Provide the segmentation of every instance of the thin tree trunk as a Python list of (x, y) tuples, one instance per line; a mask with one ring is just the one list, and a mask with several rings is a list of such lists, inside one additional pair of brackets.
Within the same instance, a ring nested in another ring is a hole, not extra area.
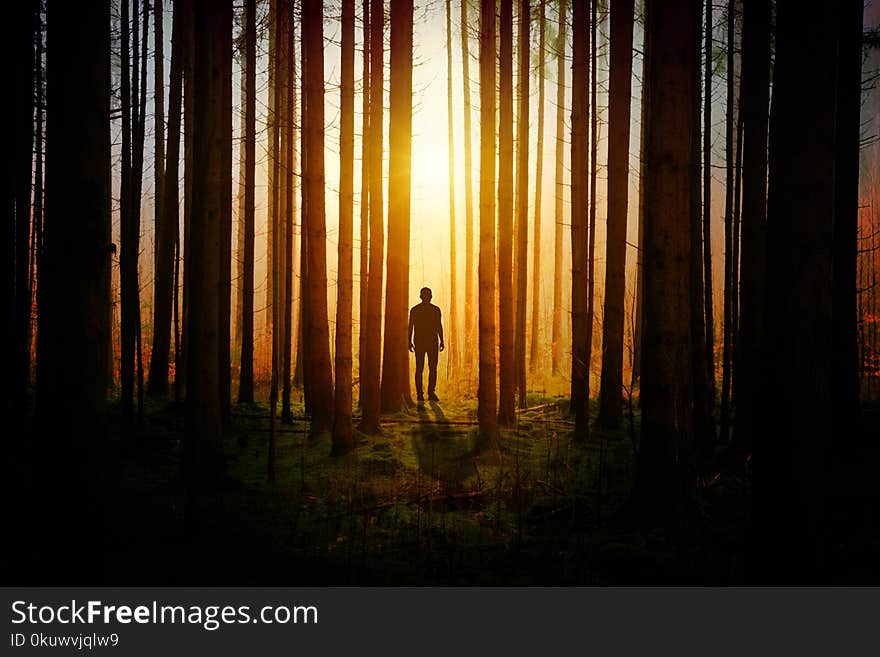
[(598, 29), (597, 0), (593, 0), (591, 7), (591, 29), (590, 48), (591, 54), (590, 77), (591, 96), (593, 100), (590, 110), (590, 169), (588, 258), (586, 348), (586, 395), (589, 401), (591, 394), (591, 384), (593, 341), (595, 310), (595, 249), (598, 153), (598, 130), (597, 73)]
[(10, 248), (14, 243), (13, 266), (10, 280), (14, 280), (14, 305), (6, 306), (6, 311), (14, 315), (13, 338), (4, 349), (13, 348), (12, 368), (13, 389), (12, 402), (17, 414), (23, 414), (30, 370), (30, 328), (31, 308), (29, 247), (31, 239), (31, 199), (33, 175), (34, 133), (34, 85), (35, 77), (34, 36), (38, 23), (39, 3), (32, 0), (15, 6), (13, 36), (14, 65), (13, 140), (13, 170), (6, 173), (14, 175), (13, 190), (14, 216), (10, 218), (13, 228), (14, 242), (8, 242)]
[(840, 5), (837, 131), (835, 182), (834, 267), (833, 308), (834, 346), (833, 375), (833, 404), (835, 424), (842, 436), (852, 436), (860, 414), (858, 368), (856, 289), (858, 250), (859, 161), (862, 53), (863, 7), (861, 2), (851, 0)]
[[(371, 140), (370, 135), (370, 17), (369, 0), (362, 0), (363, 43), (362, 66), (362, 123), (361, 150), (362, 154), (361, 165), (360, 218), (360, 273), (359, 298), (359, 327), (358, 374), (362, 382), (365, 369), (366, 337), (366, 312), (368, 305), (369, 251), (369, 176), (371, 159), (369, 149)], [(364, 387), (359, 385), (359, 404), (362, 404)]]
[(514, 355), (513, 239), (513, 168), (514, 156), (513, 133), (513, 0), (502, 0), (500, 4), (500, 49), (499, 56), (500, 78), (498, 210), (499, 358), (499, 425), (510, 426), (515, 425), (515, 399), (516, 385)]
[(465, 209), (465, 320), (464, 365), (470, 375), (473, 369), (473, 349), (475, 340), (474, 309), (474, 254), (472, 141), (470, 66), (469, 39), (468, 0), (460, 0), (461, 16), (460, 24), (462, 59), (464, 140), (464, 175)]
[(180, 10), (184, 17), (184, 37), (183, 53), (184, 85), (183, 109), (184, 125), (184, 201), (183, 244), (182, 257), (179, 243), (177, 250), (177, 258), (182, 261), (183, 270), (182, 279), (182, 303), (181, 340), (175, 376), (175, 393), (176, 397), (185, 392), (188, 364), (188, 346), (187, 342), (190, 292), (188, 263), (192, 246), (191, 230), (194, 169), (193, 165), (194, 145), (193, 139), (195, 116), (195, 31), (194, 0), (180, 0)]
[(290, 425), (293, 421), (291, 409), (292, 360), (293, 288), (293, 262), (294, 204), (294, 119), (296, 75), (295, 68), (295, 37), (294, 4), (292, 0), (286, 0), (284, 15), (285, 26), (282, 32), (286, 41), (285, 81), (284, 96), (286, 100), (285, 117), (282, 123), (283, 134), (282, 143), (284, 154), (284, 177), (283, 192), (284, 196), (283, 251), (282, 261), (284, 269), (283, 286), (283, 317), (280, 328), (282, 343), (282, 402), (281, 421)]
[(381, 405), (384, 412), (396, 412), (411, 403), (409, 377), (408, 321), (409, 263), (411, 189), (413, 6), (413, 0), (391, 0), (391, 11), (389, 166), (389, 198), (387, 275), (385, 302), (385, 338), (383, 354)]
[(712, 137), (712, 84), (714, 64), (713, 57), (713, 0), (705, 0), (705, 21), (704, 46), (705, 65), (703, 91), (703, 214), (702, 222), (703, 278), (705, 287), (704, 300), (705, 327), (709, 375), (711, 388), (710, 409), (714, 409), (715, 399), (715, 338), (714, 319), (712, 249), (711, 235)]
[(722, 382), (720, 420), (720, 441), (725, 445), (729, 438), (730, 414), (730, 384), (731, 376), (730, 367), (732, 323), (732, 290), (734, 283), (732, 279), (733, 265), (734, 177), (735, 149), (735, 69), (735, 0), (729, 0), (727, 10), (727, 88), (726, 127), (726, 178), (725, 217), (724, 302), (724, 317), (722, 359)]
[(562, 304), (563, 260), (564, 190), (564, 126), (566, 69), (565, 60), (566, 38), (566, 22), (567, 0), (559, 0), (558, 36), (556, 48), (557, 64), (555, 177), (554, 236), (554, 272), (552, 334), (552, 373), (555, 377), (559, 372), (562, 358)]
[(622, 419), (623, 383), (622, 370), (625, 305), (626, 247), (628, 200), (633, 27), (634, 21), (634, 0), (612, 0), (610, 5), (611, 37), (611, 49), (609, 101), (608, 194), (607, 245), (599, 420), (606, 427), (617, 427)]
[(576, 429), (575, 434), (578, 439), (584, 439), (589, 429), (589, 403), (587, 378), (589, 371), (587, 336), (587, 257), (588, 235), (587, 228), (588, 210), (588, 154), (589, 96), (588, 92), (590, 40), (588, 2), (575, 2), (573, 6), (572, 29), (573, 37), (571, 139), (571, 213), (572, 299), (571, 304), (572, 326), (571, 395), (570, 410), (575, 416)]
[(518, 49), (518, 94), (519, 106), (517, 115), (515, 225), (514, 229), (516, 245), (514, 256), (514, 266), (515, 286), (514, 290), (515, 310), (514, 363), (519, 408), (527, 408), (526, 365), (526, 324), (528, 267), (527, 262), (529, 181), (528, 180), (529, 142), (529, 112), (530, 100), (529, 96), (530, 62), (530, 0), (521, 0), (519, 14)]
[(449, 330), (446, 342), (446, 349), (449, 371), (457, 372), (459, 363), (458, 351), (459, 351), (457, 284), (456, 237), (455, 210), (455, 160), (453, 120), (452, 24), (451, 15), (451, 0), (445, 0), (446, 17), (447, 88), (447, 103), (449, 182), (450, 243), (450, 287)]
[(137, 236), (132, 224), (131, 200), (132, 192), (132, 126), (131, 107), (130, 46), (131, 36), (129, 14), (129, 0), (122, 0), (120, 6), (120, 32), (121, 36), (120, 79), (122, 130), (120, 189), (120, 313), (121, 317), (120, 336), (120, 363), (121, 407), (123, 419), (130, 423), (133, 413), (132, 399), (134, 388), (134, 367), (135, 327), (133, 314), (134, 310), (131, 300), (133, 290), (136, 300), (137, 288), (137, 246), (134, 242)]
[(343, 0), (341, 20), (341, 90), (340, 163), (338, 263), (335, 351), (335, 382), (332, 455), (341, 455), (351, 450), (354, 445), (352, 426), (352, 310), (353, 220), (354, 120), (354, 47), (355, 19), (354, 0)]
[(167, 157), (165, 163), (164, 182), (159, 193), (162, 198), (160, 219), (158, 223), (156, 238), (156, 255), (154, 281), (154, 321), (153, 340), (147, 391), (152, 395), (165, 396), (168, 392), (169, 358), (171, 343), (171, 330), (174, 290), (175, 244), (178, 238), (179, 224), (179, 189), (178, 176), (181, 115), (181, 91), (183, 71), (182, 54), (182, 11), (179, 7), (173, 15), (171, 64), (169, 97)]
[(495, 2), (491, 0), (481, 0), (480, 29), (480, 215), (479, 286), (479, 371), (478, 404), (479, 436), (476, 449), (483, 449), (497, 444), (498, 434), (496, 400), (496, 381), (497, 377), (495, 329), (495, 171), (496, 67), (495, 28)]
[(303, 209), (308, 219), (303, 222), (308, 242), (306, 267), (308, 274), (304, 303), (307, 308), (306, 321), (303, 327), (303, 352), (309, 354), (304, 372), (310, 397), (311, 433), (317, 435), (332, 429), (333, 393), (328, 328), (324, 164), (324, 79), (323, 6), (320, 0), (305, 0), (303, 7), (303, 92), (307, 99), (304, 120), (308, 135), (304, 142), (303, 182), (309, 189)]
[(254, 368), (253, 364), (254, 350), (254, 256), (255, 222), (256, 91), (256, 0), (245, 0), (245, 51), (243, 55), (245, 62), (245, 121), (244, 142), (245, 158), (243, 175), (244, 179), (243, 252), (240, 299), (242, 323), (240, 363), (239, 403), (252, 403), (254, 399)]
[(541, 220), (542, 206), (544, 135), (546, 46), (545, 41), (545, 0), (539, 0), (538, 104), (537, 147), (536, 152), (535, 197), (533, 235), (532, 302), (529, 369), (533, 374), (537, 371), (541, 362), (540, 339), (541, 308), (540, 295), (541, 281), (540, 277), (541, 247)]
[[(160, 225), (164, 218), (163, 204), (164, 200), (163, 190), (165, 166), (165, 104), (164, 81), (164, 0), (154, 0), (153, 10), (154, 18), (154, 170), (154, 242), (160, 232)], [(154, 275), (157, 268), (158, 258), (158, 244), (154, 244)], [(155, 331), (155, 313), (156, 291), (154, 285), (154, 333)]]
[(699, 76), (699, 5), (691, 0), (656, 0), (647, 2), (646, 31), (650, 43), (646, 63), (646, 90), (649, 95), (646, 132), (644, 186), (644, 248), (643, 305), (644, 313), (641, 388), (642, 423), (634, 495), (644, 525), (679, 526), (690, 518), (696, 483), (693, 448), (692, 377), (681, 374), (692, 372), (690, 318), (692, 195), (695, 150), (690, 142), (697, 137), (691, 121), (680, 121), (682, 116), (694, 117)]
[(269, 0), (269, 6), (267, 20), (269, 31), (268, 62), (268, 87), (267, 132), (268, 145), (267, 152), (267, 217), (270, 224), (267, 233), (267, 242), (266, 321), (266, 337), (274, 345), (274, 314), (271, 310), (275, 301), (275, 285), (274, 274), (276, 266), (275, 260), (276, 214), (278, 175), (277, 159), (279, 155), (276, 145), (279, 138), (279, 120), (278, 103), (280, 102), (277, 82), (279, 57), (278, 52), (278, 24), (279, 0)]
[(368, 294), (366, 316), (366, 324), (361, 327), (366, 332), (365, 345), (364, 369), (360, 377), (362, 414), (361, 430), (367, 433), (377, 433), (379, 429), (380, 392), (381, 313), (384, 253), (384, 225), (382, 177), (383, 127), (384, 103), (383, 99), (384, 79), (384, 8), (382, 0), (371, 0), (370, 76), (370, 175), (370, 217), (369, 226), (370, 240)]

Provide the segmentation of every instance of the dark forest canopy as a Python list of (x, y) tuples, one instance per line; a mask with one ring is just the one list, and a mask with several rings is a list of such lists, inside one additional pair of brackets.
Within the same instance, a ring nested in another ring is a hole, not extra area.
[[(411, 0), (100, 0), (81, 6), (57, 0), (15, 2), (3, 44), (14, 72), (13, 131), (3, 176), (6, 416), (14, 428), (15, 483), (38, 493), (36, 505), (65, 527), (83, 516), (98, 529), (76, 549), (99, 580), (120, 491), (138, 489), (143, 462), (161, 462), (174, 519), (152, 519), (145, 526), (205, 537), (237, 513), (229, 486), (324, 507), (332, 520), (349, 490), (343, 542), (363, 515), (363, 554), (375, 516), (408, 499), (395, 521), (411, 527), (414, 506), (417, 544), (463, 507), (476, 527), (493, 525), (491, 541), (537, 541), (538, 526), (561, 510), (592, 541), (605, 522), (643, 532), (658, 529), (680, 548), (699, 540), (718, 507), (737, 508), (732, 581), (828, 582), (847, 572), (840, 507), (876, 509), (877, 493), (861, 493), (861, 469), (876, 463), (880, 373), (878, 285), (880, 217), (880, 59), (877, 6), (824, 0), (808, 13), (796, 0), (415, 1)], [(425, 285), (443, 314), (439, 343), (408, 345), (408, 319)], [(428, 360), (428, 408), (414, 382), (409, 350)], [(268, 501), (257, 515), (267, 536), (276, 530)], [(873, 523), (851, 541), (879, 539)], [(316, 525), (301, 529), (301, 540), (318, 542)], [(590, 563), (612, 581), (612, 567)], [(708, 565), (700, 581), (719, 581)], [(136, 457), (117, 445), (138, 444)]]

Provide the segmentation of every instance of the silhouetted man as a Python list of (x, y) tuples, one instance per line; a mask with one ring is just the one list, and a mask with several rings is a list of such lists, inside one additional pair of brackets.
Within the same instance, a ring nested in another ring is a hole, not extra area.
[(416, 355), (415, 384), (418, 401), (424, 401), (422, 384), (425, 356), (427, 355), (429, 369), (428, 384), (428, 400), (433, 401), (440, 401), (435, 393), (437, 374), (438, 352), (444, 350), (444, 342), (440, 308), (430, 303), (432, 296), (431, 288), (423, 287), (420, 292), (421, 303), (413, 307), (410, 312), (408, 333), (409, 337), (409, 350)]

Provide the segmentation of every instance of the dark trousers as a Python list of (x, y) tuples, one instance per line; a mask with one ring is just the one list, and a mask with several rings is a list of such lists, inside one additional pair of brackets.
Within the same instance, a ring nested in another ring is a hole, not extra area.
[(436, 343), (428, 346), (416, 344), (415, 349), (416, 366), (415, 373), (415, 384), (417, 395), (420, 399), (423, 395), (423, 390), (422, 386), (425, 356), (427, 355), (429, 371), (428, 380), (428, 395), (434, 394), (437, 380), (438, 346)]

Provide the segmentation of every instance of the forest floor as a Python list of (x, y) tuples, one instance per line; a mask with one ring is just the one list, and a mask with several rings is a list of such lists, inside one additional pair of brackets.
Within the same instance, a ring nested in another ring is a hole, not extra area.
[[(697, 525), (684, 541), (662, 531), (642, 532), (628, 522), (626, 510), (634, 474), (633, 435), (638, 435), (638, 411), (613, 433), (593, 428), (586, 440), (576, 441), (564, 399), (534, 397), (514, 430), (502, 430), (499, 449), (474, 455), (476, 403), (427, 404), (384, 418), (381, 436), (358, 435), (357, 449), (342, 457), (330, 457), (330, 438), (309, 439), (304, 419), (284, 426), (276, 421), (276, 480), (267, 482), (268, 405), (236, 406), (225, 442), (227, 479), (203, 497), (198, 532), (186, 527), (180, 469), (182, 419), (172, 404), (148, 401), (142, 426), (122, 431), (118, 406), (112, 406), (103, 551), (106, 583), (122, 585), (435, 585), (736, 584), (745, 582), (745, 551), (751, 504), (747, 473), (708, 472), (700, 482)], [(830, 508), (841, 528), (836, 582), (877, 582), (876, 556), (880, 555), (880, 510), (874, 448), (870, 459), (859, 458), (868, 491), (847, 483)]]

